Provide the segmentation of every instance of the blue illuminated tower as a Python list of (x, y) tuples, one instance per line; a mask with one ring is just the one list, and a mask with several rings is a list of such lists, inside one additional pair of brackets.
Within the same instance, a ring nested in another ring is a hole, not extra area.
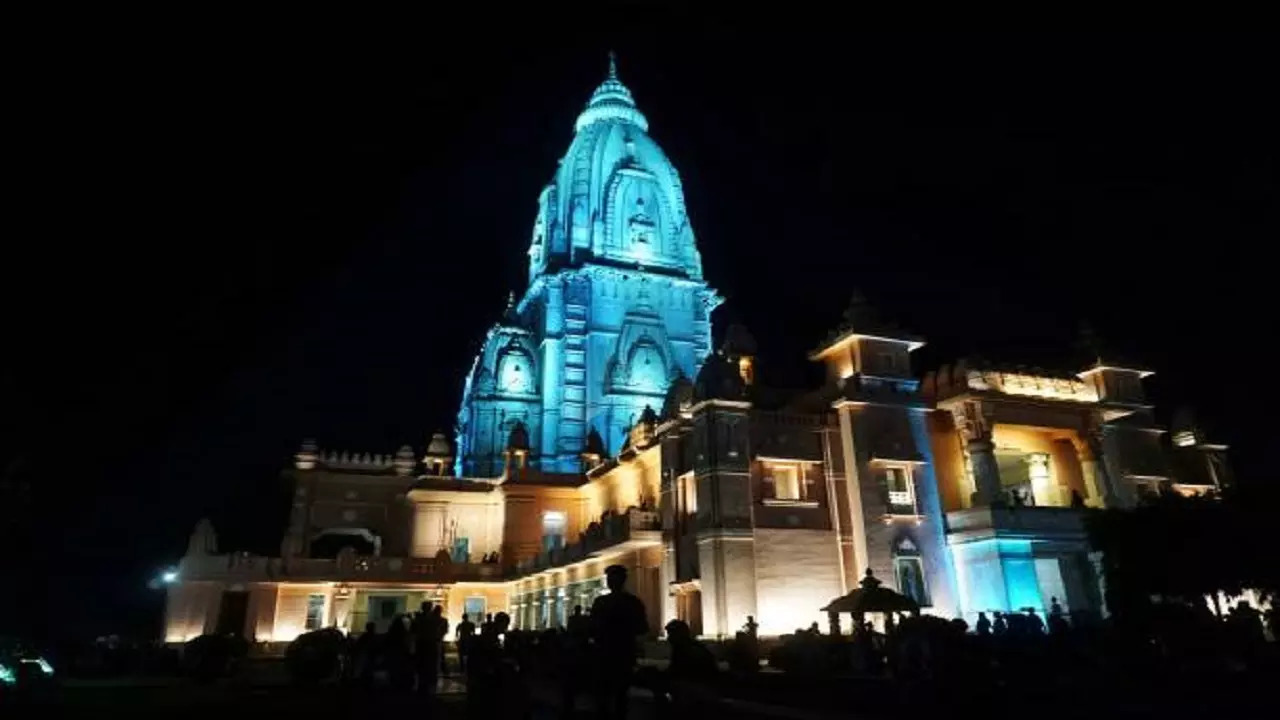
[(669, 384), (679, 376), (694, 378), (711, 345), (710, 313), (721, 300), (705, 281), (677, 170), (647, 132), (649, 124), (618, 77), (612, 54), (607, 75), (575, 122), (575, 136), (553, 179), (539, 195), (529, 251), (529, 283), (521, 298), (512, 302), (503, 320), (491, 328), (465, 382), (457, 432), (457, 472), (467, 475), (490, 476), (500, 474), (509, 436), (518, 423), (524, 426), (529, 439), (530, 464), (550, 472), (578, 472), (589, 434), (597, 433), (607, 453), (616, 453), (646, 405), (660, 410)]

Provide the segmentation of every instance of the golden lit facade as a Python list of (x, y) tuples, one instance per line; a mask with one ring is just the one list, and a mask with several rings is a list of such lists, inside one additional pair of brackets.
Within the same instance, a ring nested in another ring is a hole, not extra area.
[(530, 249), (530, 285), (488, 335), (465, 384), (455, 444), (437, 433), (420, 457), (408, 446), (389, 456), (327, 452), (306, 441), (286, 474), (294, 493), (280, 552), (272, 557), (220, 552), (210, 525), (199, 524), (169, 590), (165, 638), (176, 643), (209, 632), (235, 632), (269, 647), (326, 626), (359, 633), (369, 622), (380, 630), (424, 601), (441, 603), (449, 619), (507, 611), (520, 628), (558, 627), (602, 592), (604, 567), (622, 563), (655, 631), (679, 617), (704, 637), (729, 636), (753, 616), (765, 636), (827, 622), (818, 609), (855, 587), (867, 570), (935, 614), (973, 619), (978, 611), (1045, 609), (1054, 597), (1078, 619), (1104, 612), (1081, 518), (1089, 508), (1123, 507), (1162, 487), (1198, 494), (1229, 481), (1224, 447), (1209, 443), (1190, 420), (1177, 421), (1171, 434), (1156, 426), (1141, 387), (1147, 371), (1101, 362), (1070, 375), (954, 364), (917, 377), (910, 357), (925, 341), (879, 322), (857, 297), (839, 330), (809, 356), (826, 369), (826, 381), (812, 392), (782, 396), (761, 386), (752, 338), (738, 326), (728, 328), (722, 349), (711, 353), (711, 313), (721, 300), (705, 283), (677, 172), (647, 133), (647, 124), (612, 68), (578, 120), (570, 152), (541, 198)]
[(660, 410), (646, 410), (617, 455), (583, 452), (578, 473), (548, 473), (535, 466), (520, 425), (508, 437), (503, 472), (492, 479), (452, 477), (451, 446), (437, 434), (420, 460), (408, 447), (388, 457), (326, 453), (305, 442), (288, 474), (295, 488), (290, 520), (278, 558), (220, 552), (208, 523), (198, 526), (170, 592), (166, 637), (177, 642), (208, 632), (238, 632), (268, 647), (325, 626), (358, 633), (369, 622), (380, 628), (424, 601), (441, 603), (453, 624), (468, 615), (507, 612), (519, 628), (563, 627), (577, 604), (586, 610), (603, 590), (604, 567), (619, 563), (629, 569), (629, 586), (645, 603), (654, 633), (672, 618), (683, 619), (704, 637), (727, 637), (753, 616), (766, 636), (827, 622), (818, 609), (852, 589), (867, 569), (933, 614), (974, 620), (978, 611), (1046, 610), (1053, 598), (1080, 621), (1106, 612), (1081, 518), (1092, 508), (1128, 506), (1163, 487), (1202, 493), (1229, 481), (1224, 446), (1209, 444), (1190, 420), (1175, 420), (1174, 433), (1156, 426), (1141, 389), (1146, 371), (1097, 364), (1073, 377), (954, 364), (917, 378), (911, 374), (909, 355), (922, 341), (887, 330), (843, 335), (811, 356), (828, 368), (828, 381), (812, 392), (778, 399), (757, 386), (749, 342), (737, 328), (724, 348), (709, 358), (695, 380), (677, 379)]

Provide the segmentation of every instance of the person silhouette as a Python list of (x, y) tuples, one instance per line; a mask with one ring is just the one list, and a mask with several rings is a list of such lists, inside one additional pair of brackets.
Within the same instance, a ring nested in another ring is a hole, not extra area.
[(459, 660), (459, 669), (461, 674), (466, 675), (468, 656), (476, 631), (476, 626), (469, 618), (468, 614), (464, 613), (456, 629), (456, 641)]
[(567, 632), (572, 636), (577, 637), (582, 637), (588, 634), (588, 619), (583, 613), (583, 609), (581, 605), (575, 605), (570, 616), (567, 621), (566, 628)]
[(680, 620), (672, 620), (665, 627), (670, 653), (670, 661), (666, 671), (640, 670), (648, 676), (647, 685), (653, 693), (659, 708), (658, 716), (665, 716), (667, 703), (687, 707), (698, 704), (698, 700), (709, 700), (712, 694), (710, 686), (715, 682), (719, 672), (717, 661), (709, 649), (695, 638), (688, 624)]
[(474, 638), (470, 648), (467, 670), (467, 716), (474, 718), (504, 717), (504, 704), (511, 702), (519, 703), (521, 698), (508, 697), (515, 694), (517, 679), (506, 650), (503, 645), (503, 638), (509, 626), (510, 618), (505, 612), (499, 612), (483, 624), (480, 634)]
[(992, 623), (985, 613), (980, 611), (976, 621), (976, 631), (979, 636), (989, 636), (992, 631)]
[(566, 623), (566, 630), (559, 644), (559, 661), (561, 680), (561, 705), (566, 716), (571, 716), (576, 705), (578, 696), (583, 693), (590, 684), (589, 679), (592, 673), (592, 666), (589, 654), (591, 630), (589, 618), (583, 612), (582, 605), (575, 605)]
[(410, 656), (409, 637), (404, 616), (400, 615), (393, 619), (385, 636), (382, 643), (382, 653), (387, 670), (391, 687), (396, 690), (402, 691), (411, 689), (413, 682), (412, 660)]
[(645, 608), (641, 600), (625, 589), (627, 571), (622, 565), (612, 565), (605, 569), (606, 583), (610, 592), (594, 600), (591, 611), (592, 634), (596, 650), (599, 674), (597, 706), (602, 717), (626, 720), (631, 679), (637, 656), (637, 637), (649, 633), (649, 628)]
[(1055, 635), (1059, 635), (1069, 630), (1069, 625), (1066, 619), (1065, 614), (1061, 605), (1056, 597), (1051, 597), (1051, 604), (1048, 619), (1048, 627), (1051, 634)]
[(438, 671), (440, 675), (447, 676), (447, 671), (445, 639), (448, 633), (449, 623), (447, 619), (443, 615), (443, 605), (435, 605), (432, 609), (432, 622), (434, 626), (437, 637), (438, 656)]
[(1027, 634), (1044, 635), (1046, 628), (1045, 621), (1037, 615), (1032, 607), (1025, 608), (1026, 624), (1026, 630)]
[(355, 642), (352, 648), (352, 675), (359, 685), (367, 689), (372, 687), (374, 678), (379, 640), (376, 622), (367, 622), (364, 632)]
[(415, 615), (412, 630), (415, 646), (415, 660), (418, 677), (418, 692), (430, 695), (435, 692), (439, 672), (440, 650), (440, 640), (438, 607), (434, 607), (431, 602), (425, 601), (421, 603), (421, 611)]
[(1008, 632), (1009, 628), (1008, 624), (1003, 613), (999, 611), (993, 611), (994, 620), (992, 628), (995, 636), (1003, 636)]

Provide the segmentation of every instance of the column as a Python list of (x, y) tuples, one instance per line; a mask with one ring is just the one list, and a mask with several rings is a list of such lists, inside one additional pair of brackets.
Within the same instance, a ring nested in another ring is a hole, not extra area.
[(994, 454), (994, 445), (992, 441), (993, 409), (989, 406), (977, 401), (968, 401), (952, 409), (955, 424), (965, 444), (974, 478), (975, 494), (973, 501), (973, 506), (989, 506), (1003, 500), (998, 467)]
[(843, 457), (849, 514), (848, 530), (852, 544), (854, 560), (853, 573), (846, 572), (846, 581), (851, 582), (862, 574), (869, 565), (869, 556), (867, 546), (867, 538), (858, 469), (859, 469), (853, 438), (851, 412), (849, 407), (845, 406), (838, 409), (840, 427), (841, 449)]
[(1092, 475), (1094, 487), (1089, 488), (1102, 499), (1103, 506), (1108, 508), (1121, 507), (1122, 499), (1108, 470), (1104, 450), (1104, 427), (1102, 419), (1094, 415), (1089, 418), (1089, 425), (1085, 432), (1085, 439), (1090, 457), (1087, 466), (1082, 458), (1082, 464), (1087, 478)]

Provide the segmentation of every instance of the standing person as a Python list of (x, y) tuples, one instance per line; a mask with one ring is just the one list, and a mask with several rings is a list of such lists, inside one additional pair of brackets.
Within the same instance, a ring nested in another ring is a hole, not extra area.
[(561, 641), (559, 671), (561, 686), (561, 704), (566, 717), (572, 716), (578, 698), (589, 687), (592, 664), (589, 654), (590, 648), (591, 629), (589, 619), (584, 613), (581, 605), (575, 605), (567, 623), (566, 631)]
[(571, 636), (580, 637), (586, 636), (589, 632), (588, 618), (583, 613), (583, 609), (581, 605), (575, 605), (570, 616), (567, 621), (566, 630)]
[(976, 631), (979, 636), (987, 636), (991, 635), (992, 629), (992, 624), (990, 620), (986, 615), (985, 612), (979, 611), (976, 622)]
[(383, 656), (391, 687), (395, 690), (401, 691), (411, 689), (413, 681), (413, 674), (410, 653), (410, 638), (405, 623), (405, 619), (402, 615), (394, 618), (383, 641)]
[(365, 631), (355, 642), (352, 648), (352, 676), (360, 686), (366, 689), (372, 688), (377, 657), (379, 640), (376, 623), (368, 622), (365, 627)]
[(445, 639), (447, 636), (449, 624), (447, 619), (443, 615), (443, 605), (435, 605), (432, 609), (432, 621), (437, 637), (436, 643), (438, 650), (438, 673), (447, 676), (447, 666), (445, 654)]
[(992, 627), (993, 634), (996, 636), (1003, 636), (1008, 632), (1009, 628), (1008, 624), (1006, 621), (1004, 613), (997, 611), (993, 611), (994, 621)]
[(469, 619), (468, 614), (464, 613), (460, 622), (456, 629), (456, 642), (459, 659), (459, 668), (462, 675), (466, 677), (468, 657), (476, 630), (475, 624)]
[(599, 711), (602, 717), (625, 720), (628, 708), (628, 695), (637, 654), (637, 637), (648, 633), (649, 629), (644, 604), (625, 589), (627, 571), (622, 565), (610, 565), (605, 572), (609, 593), (596, 599), (591, 608), (592, 633), (595, 644), (599, 675), (597, 687)]
[(418, 692), (432, 695), (435, 691), (439, 672), (440, 650), (440, 636), (435, 606), (425, 600), (421, 605), (421, 611), (415, 616), (412, 631), (415, 643), (415, 660), (418, 677)]
[(524, 716), (527, 703), (524, 694), (524, 683), (520, 681), (510, 649), (504, 647), (504, 637), (509, 628), (510, 618), (506, 613), (500, 612), (493, 619), (484, 623), (481, 632), (471, 644), (467, 670), (467, 717), (479, 720), (488, 720), (495, 718)]

